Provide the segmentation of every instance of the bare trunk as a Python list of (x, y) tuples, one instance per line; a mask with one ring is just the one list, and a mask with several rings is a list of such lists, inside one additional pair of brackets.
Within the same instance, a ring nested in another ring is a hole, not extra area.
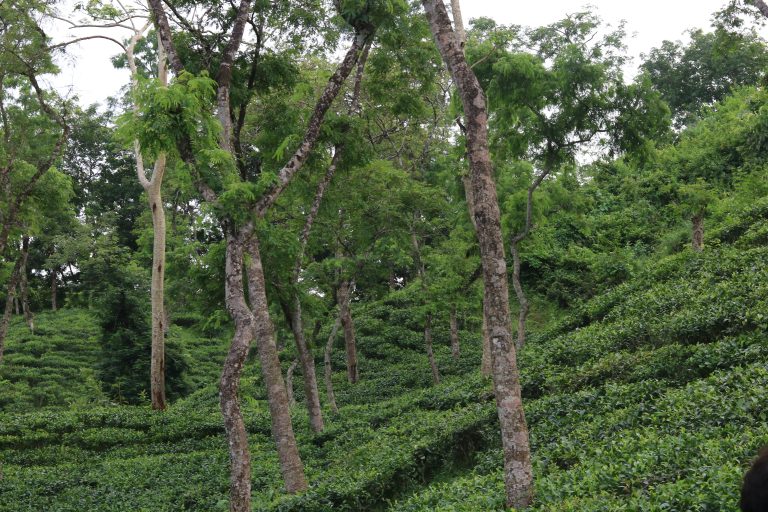
[(296, 344), (302, 371), (304, 386), (306, 404), (308, 412), (311, 429), (316, 433), (322, 432), (324, 425), (321, 408), (314, 360), (314, 356), (307, 345), (303, 327), (302, 318), (301, 302), (297, 294), (294, 299), (294, 307), (291, 320), (291, 326)]
[(338, 315), (332, 329), (325, 347), (324, 360), (324, 371), (327, 399), (332, 411), (336, 414), (339, 412), (335, 397), (332, 380), (332, 367), (331, 358), (333, 347), (341, 322), (341, 316)]
[(25, 235), (22, 239), (21, 262), (21, 266), (19, 272), (19, 284), (21, 299), (21, 304), (24, 320), (31, 332), (34, 332), (34, 316), (31, 310), (29, 299), (29, 290), (27, 274), (27, 265), (29, 253), (29, 237)]
[(459, 340), (457, 319), (456, 310), (456, 306), (452, 305), (450, 312), (450, 334), (452, 355), (455, 360), (458, 360), (460, 356), (460, 345)]
[(699, 252), (703, 252), (704, 221), (704, 217), (703, 213), (698, 213), (692, 217), (692, 247), (694, 251)]
[(519, 304), (519, 310), (516, 345), (517, 350), (521, 350), (525, 344), (526, 336), (526, 323), (527, 317), (530, 307), (526, 296), (522, 288), (520, 277), (520, 268), (521, 264), (519, 250), (517, 241), (513, 240), (511, 244), (511, 251), (513, 258), (513, 285)]
[(20, 304), (17, 296), (13, 296), (13, 309), (15, 313), (17, 316), (21, 314)]
[(488, 327), (487, 317), (484, 312), (483, 316), (482, 329), (482, 349), (481, 374), (485, 377), (491, 377), (492, 373), (491, 350), (490, 337)]
[(57, 311), (58, 280), (58, 273), (57, 269), (51, 269), (51, 308), (53, 312)]
[(351, 384), (355, 384), (359, 379), (359, 375), (354, 327), (353, 321), (350, 308), (351, 294), (351, 285), (350, 281), (342, 280), (337, 293), (337, 299), (339, 304), (341, 321), (344, 333), (346, 351), (347, 367), (347, 374), (348, 380)]
[[(438, 367), (433, 352), (431, 327), (432, 313), (428, 312), (425, 317), (424, 332), (425, 347), (432, 373), (434, 383), (438, 384), (440, 380)], [(422, 302), (426, 307), (427, 284), (425, 267), (421, 257), (420, 246), (416, 233), (413, 229), (411, 233), (412, 244), (414, 251), (414, 260), (417, 266), (418, 272), (421, 282), (421, 289), (424, 297)]]
[(225, 298), (227, 307), (234, 321), (235, 331), (229, 351), (225, 361), (219, 386), (220, 392), (220, 403), (228, 442), (231, 468), (230, 481), (230, 512), (250, 512), (251, 478), (251, 466), (247, 434), (239, 405), (238, 396), (239, 381), (251, 342), (254, 336), (254, 319), (246, 304), (243, 283), (243, 243), (235, 233), (227, 233), (226, 243)]
[[(151, 396), (153, 409), (162, 410), (166, 409), (164, 336), (166, 327), (164, 309), (164, 281), (166, 236), (165, 215), (161, 195), (162, 171), (158, 177), (159, 167), (156, 163), (153, 179), (147, 190), (153, 223), (153, 256), (151, 286), (152, 331), (151, 356)], [(160, 166), (165, 167), (165, 159), (162, 155)]]
[(459, 43), (462, 48), (466, 43), (466, 37), (462, 14), (460, 4), (460, 0), (451, 0), (451, 8), (454, 26), (455, 30)]
[(298, 359), (295, 359), (291, 364), (288, 369), (286, 373), (286, 390), (288, 398), (289, 407), (293, 408), (296, 404), (293, 389), (293, 378), (295, 370), (299, 363)]
[(438, 367), (434, 356), (432, 344), (432, 337), (431, 328), (432, 314), (428, 313), (425, 318), (424, 331), (426, 350), (432, 373), (433, 381), (436, 385), (440, 383), (440, 377)]
[[(277, 352), (273, 327), (269, 314), (264, 275), (258, 241), (254, 233), (248, 232), (246, 246), (249, 259), (247, 270), (249, 295), (251, 310), (255, 323), (255, 334), (262, 374), (267, 390), (267, 395), (272, 423), (272, 432), (277, 448), (281, 470), (287, 492), (294, 493), (305, 490), (308, 486), (293, 429), (285, 383), (283, 379)], [(243, 362), (247, 354), (243, 354)]]
[(18, 284), (21, 265), (21, 257), (16, 262), (7, 287), (7, 291), (6, 300), (3, 317), (0, 323), (0, 364), (3, 360), (4, 350), (4, 343), (8, 330), (17, 288)]
[(475, 219), (483, 269), (485, 306), (491, 345), (491, 352), (493, 383), (500, 425), (504, 457), (504, 476), (507, 506), (524, 509), (533, 501), (533, 484), (528, 431), (524, 415), (515, 349), (511, 334), (506, 262), (501, 229), (500, 215), (487, 140), (487, 115), (485, 97), (477, 79), (467, 64), (442, 0), (422, 0), (430, 26), (442, 56), (451, 72), (461, 97), (467, 128), (467, 148), (470, 170)]

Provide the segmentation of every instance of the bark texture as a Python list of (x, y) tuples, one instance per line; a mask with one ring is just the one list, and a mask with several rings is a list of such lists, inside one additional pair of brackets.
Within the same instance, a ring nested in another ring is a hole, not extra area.
[(703, 252), (704, 222), (704, 213), (698, 213), (692, 217), (692, 247), (694, 251), (699, 252)]
[(339, 412), (335, 397), (332, 380), (332, 365), (331, 358), (333, 347), (341, 322), (341, 317), (337, 316), (336, 320), (333, 326), (325, 347), (324, 356), (324, 373), (327, 398), (332, 411), (336, 414)]
[(450, 331), (451, 347), (452, 355), (455, 360), (458, 360), (460, 356), (460, 347), (458, 331), (458, 326), (456, 310), (456, 306), (452, 305), (450, 312)]
[(762, 0), (747, 0), (747, 2), (752, 4), (753, 5), (760, 11), (763, 16), (768, 17), (768, 5)]
[(349, 280), (342, 280), (337, 291), (337, 299), (340, 310), (340, 316), (344, 334), (346, 352), (347, 374), (349, 383), (354, 384), (358, 382), (359, 378), (359, 374), (357, 358), (355, 331), (350, 307), (352, 284)]
[(504, 476), (507, 506), (523, 509), (527, 507), (533, 500), (533, 485), (528, 431), (524, 415), (515, 349), (510, 330), (510, 318), (506, 263), (501, 229), (500, 216), (488, 145), (486, 100), (479, 83), (467, 63), (442, 0), (422, 0), (428, 20), (439, 50), (449, 68), (462, 100), (467, 132), (467, 147), (474, 204), (474, 211), (483, 269), (485, 305), (488, 331), (490, 335), (493, 384), (500, 424), (504, 456)]
[(485, 377), (491, 377), (492, 373), (491, 352), (491, 346), (487, 318), (484, 312), (483, 316), (482, 329), (482, 349), (481, 370), (481, 374)]
[[(265, 382), (272, 424), (273, 437), (276, 444), (286, 489), (290, 494), (307, 489), (307, 484), (292, 425), (286, 388), (279, 362), (273, 326), (269, 314), (264, 275), (258, 239), (250, 232), (243, 241), (249, 258), (247, 267), (248, 287), (251, 306), (251, 314), (254, 320), (254, 330), (263, 378)], [(237, 353), (237, 359), (231, 363), (241, 369), (247, 355), (247, 347), (245, 353)], [(236, 394), (232, 399), (237, 402)]]

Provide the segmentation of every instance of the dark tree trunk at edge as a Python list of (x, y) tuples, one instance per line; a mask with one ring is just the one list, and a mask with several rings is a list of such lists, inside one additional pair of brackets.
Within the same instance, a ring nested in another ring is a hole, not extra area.
[(22, 265), (21, 256), (16, 262), (12, 271), (7, 287), (7, 293), (5, 306), (2, 321), (0, 321), (0, 364), (3, 360), (4, 350), (4, 343), (8, 330), (14, 302), (16, 298), (16, 291), (18, 286), (20, 270)]

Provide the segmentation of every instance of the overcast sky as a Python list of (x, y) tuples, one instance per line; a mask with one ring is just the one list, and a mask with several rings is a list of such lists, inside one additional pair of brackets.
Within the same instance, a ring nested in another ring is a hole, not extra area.
[[(691, 28), (709, 28), (711, 15), (725, 4), (727, 0), (655, 0), (635, 1), (613, 0), (593, 0), (589, 2), (604, 21), (615, 26), (624, 18), (627, 22), (627, 31), (630, 37), (627, 42), (630, 55), (634, 57), (637, 64), (640, 53), (646, 53), (666, 39), (685, 39), (685, 31)], [(129, 80), (127, 71), (113, 69), (109, 59), (121, 51), (115, 44), (104, 40), (91, 40), (70, 47), (67, 57), (59, 62), (62, 71), (60, 75), (51, 79), (50, 83), (64, 96), (79, 95), (82, 104), (102, 102), (109, 96), (114, 94)], [(580, 10), (587, 4), (570, 0), (462, 0), (462, 7), (465, 21), (482, 16), (493, 18), (499, 23), (538, 26), (550, 23), (562, 18), (567, 13)], [(57, 42), (67, 38), (67, 31), (63, 28), (49, 31)], [(78, 35), (87, 34), (81, 30)]]

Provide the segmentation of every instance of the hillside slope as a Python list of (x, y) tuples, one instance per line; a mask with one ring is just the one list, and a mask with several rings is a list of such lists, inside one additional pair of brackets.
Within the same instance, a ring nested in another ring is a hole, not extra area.
[[(537, 502), (533, 510), (562, 511), (735, 511), (741, 474), (758, 448), (768, 442), (768, 249), (763, 246), (768, 206), (759, 202), (710, 235), (708, 248), (702, 255), (687, 251), (661, 260), (632, 280), (588, 302), (551, 329), (534, 334), (519, 358), (534, 456)], [(357, 310), (362, 381), (353, 387), (346, 383), (341, 349), (334, 354), (334, 381), (341, 410), (336, 417), (326, 410), (327, 430), (313, 436), (301, 404), (293, 412), (300, 448), (311, 485), (308, 492), (293, 497), (282, 492), (263, 389), (254, 363), (250, 364), (241, 394), (253, 452), (254, 511), (457, 511), (504, 510), (500, 444), (490, 386), (479, 376), (479, 341), (473, 333), (462, 332), (462, 354), (458, 362), (451, 357), (445, 327), (435, 329), (436, 353), (444, 380), (433, 387), (421, 339), (408, 304), (394, 298)], [(227, 455), (218, 403), (213, 374), (226, 342), (206, 340), (189, 331), (179, 337), (194, 366), (195, 357), (206, 362), (193, 380), (202, 387), (161, 414), (144, 406), (110, 406), (83, 376), (93, 361), (94, 331), (79, 311), (40, 315), (40, 331), (31, 339), (21, 324), (14, 323), (3, 380), (19, 379), (23, 361), (29, 374), (62, 350), (71, 350), (83, 368), (63, 371), (46, 395), (59, 398), (41, 403), (8, 385), (0, 393), (0, 452), (4, 477), (0, 482), (0, 511), (127, 511), (227, 510)], [(295, 384), (297, 400), (302, 399), (300, 378)], [(80, 347), (75, 341), (92, 340)]]

